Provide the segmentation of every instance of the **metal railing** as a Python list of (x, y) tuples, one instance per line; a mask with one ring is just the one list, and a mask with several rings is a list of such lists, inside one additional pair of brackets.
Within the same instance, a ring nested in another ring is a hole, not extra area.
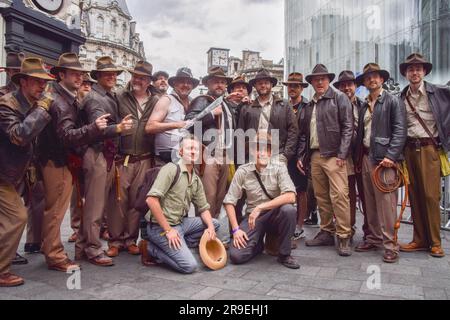
[[(450, 231), (450, 177), (442, 179), (441, 185), (442, 189), (441, 202), (440, 200), (441, 216), (441, 226), (442, 230)], [(410, 210), (405, 214), (403, 222), (406, 223), (412, 223), (411, 211)], [(401, 188), (399, 195), (399, 204), (400, 208), (403, 201), (405, 196), (405, 188)], [(410, 208), (409, 204), (407, 208)]]

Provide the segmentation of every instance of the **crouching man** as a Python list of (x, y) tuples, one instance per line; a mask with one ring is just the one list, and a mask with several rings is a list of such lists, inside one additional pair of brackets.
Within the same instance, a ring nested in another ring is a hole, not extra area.
[[(212, 241), (216, 238), (216, 232), (220, 226), (217, 220), (212, 219), (201, 180), (194, 172), (194, 164), (200, 156), (200, 143), (193, 137), (187, 137), (181, 141), (179, 154), (181, 159), (177, 164), (169, 163), (161, 169), (148, 195), (147, 203), (150, 209), (146, 217), (149, 222), (147, 229), (149, 241), (148, 253), (152, 262), (165, 264), (183, 274), (191, 274), (196, 271), (198, 264), (189, 248), (194, 248), (198, 246), (202, 236), (207, 233)], [(202, 217), (196, 218), (186, 218), (192, 202), (199, 208)]]
[[(232, 227), (233, 243), (230, 249), (230, 261), (235, 264), (245, 264), (264, 251), (264, 240), (266, 233), (276, 236), (279, 244), (278, 257), (278, 262), (288, 268), (299, 269), (300, 267), (296, 260), (291, 256), (291, 239), (295, 231), (297, 221), (297, 211), (294, 205), (296, 201), (296, 189), (288, 173), (286, 166), (270, 162), (272, 150), (271, 134), (261, 130), (257, 135), (255, 141), (250, 144), (250, 151), (254, 161), (240, 167), (236, 173), (224, 202), (226, 211)], [(238, 201), (242, 196), (244, 189), (246, 193), (247, 216), (239, 227), (237, 220), (235, 208)]]

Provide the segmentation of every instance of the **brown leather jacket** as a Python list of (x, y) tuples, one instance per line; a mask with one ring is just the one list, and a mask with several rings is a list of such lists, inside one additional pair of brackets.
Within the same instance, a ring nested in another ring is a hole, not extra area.
[(10, 93), (0, 98), (0, 180), (11, 184), (17, 186), (21, 183), (32, 159), (34, 152), (34, 143), (36, 138), (51, 120), (51, 117), (47, 111), (40, 107), (32, 107), (19, 89), (17, 92)]
[(38, 158), (41, 165), (45, 166), (49, 160), (53, 161), (56, 167), (62, 167), (67, 165), (68, 153), (79, 154), (81, 149), (79, 148), (95, 141), (101, 134), (101, 132), (94, 123), (83, 126), (79, 117), (79, 105), (75, 97), (69, 94), (69, 92), (57, 83), (53, 83), (52, 93), (53, 102), (49, 110), (52, 120), (38, 138)]
[(146, 134), (145, 127), (155, 106), (159, 99), (158, 95), (152, 94), (156, 91), (150, 90), (151, 95), (145, 106), (143, 108), (143, 114), (139, 120), (137, 109), (140, 108), (139, 104), (132, 92), (131, 86), (129, 83), (126, 88), (119, 93), (118, 93), (117, 97), (119, 105), (119, 117), (123, 118), (130, 114), (133, 115), (134, 126), (132, 131), (121, 136), (120, 142), (119, 153), (123, 155), (134, 155), (134, 156), (147, 154), (149, 153), (154, 154), (154, 141), (152, 136)]
[[(425, 82), (425, 86), (427, 93), (430, 107), (434, 116), (438, 130), (440, 140), (442, 145), (446, 152), (450, 152), (450, 88), (446, 86), (435, 85), (427, 82)], [(402, 91), (401, 98), (404, 101), (407, 91), (408, 93), (409, 86), (408, 86)]]
[(0, 97), (1, 97), (9, 93), (16, 91), (18, 88), (11, 80), (7, 85), (0, 88)]
[(89, 147), (94, 148), (97, 152), (104, 151), (104, 140), (110, 140), (116, 150), (108, 150), (108, 152), (117, 152), (119, 141), (118, 137), (121, 135), (117, 131), (117, 124), (119, 124), (121, 120), (119, 117), (118, 107), (116, 94), (107, 92), (98, 84), (94, 84), (91, 91), (84, 99), (81, 108), (82, 112), (81, 116), (84, 124), (87, 125), (93, 124), (99, 117), (106, 114), (111, 114), (108, 118), (108, 126), (94, 143), (89, 143)]
[[(270, 119), (269, 130), (279, 130), (279, 152), (289, 160), (296, 155), (297, 140), (298, 134), (298, 128), (296, 116), (287, 101), (274, 97)], [(257, 99), (251, 105), (245, 105), (241, 110), (238, 125), (238, 129), (242, 129), (245, 132), (250, 129), (258, 131), (262, 109)]]
[[(319, 100), (316, 107), (317, 127), (321, 156), (327, 158), (332, 157), (336, 157), (343, 160), (347, 159), (349, 154), (354, 131), (354, 121), (352, 104), (346, 95), (335, 90), (330, 87), (323, 97)], [(299, 119), (299, 138), (298, 159), (302, 161), (304, 166), (308, 168), (312, 152), (310, 148), (310, 124), (314, 107), (314, 101), (311, 101), (307, 106), (300, 111)]]

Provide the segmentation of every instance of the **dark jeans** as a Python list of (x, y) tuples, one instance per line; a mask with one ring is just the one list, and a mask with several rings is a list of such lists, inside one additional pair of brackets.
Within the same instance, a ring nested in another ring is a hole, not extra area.
[(249, 231), (248, 218), (247, 216), (240, 226), (241, 230), (247, 233), (249, 240), (247, 243), (247, 247), (243, 249), (238, 249), (232, 245), (230, 249), (230, 259), (233, 264), (244, 264), (248, 262), (259, 254), (263, 252), (264, 248), (264, 238), (267, 232), (278, 234), (280, 246), (279, 251), (279, 256), (290, 256), (291, 252), (291, 239), (294, 234), (297, 222), (297, 209), (292, 205), (285, 205), (281, 207), (270, 211), (261, 215), (256, 221), (255, 230)]

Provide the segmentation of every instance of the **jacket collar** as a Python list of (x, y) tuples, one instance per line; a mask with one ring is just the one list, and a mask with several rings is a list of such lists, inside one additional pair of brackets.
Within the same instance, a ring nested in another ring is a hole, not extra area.
[[(284, 100), (277, 97), (274, 95), (272, 95), (273, 103), (273, 105), (275, 105), (280, 102), (284, 102), (282, 101)], [(255, 99), (252, 105), (252, 107), (258, 107), (260, 108), (261, 106), (259, 102), (259, 98)]]
[(114, 93), (112, 92), (108, 92), (101, 86), (97, 83), (96, 83), (92, 86), (92, 90), (96, 92), (102, 96), (104, 96), (103, 97), (107, 95), (114, 96)]
[[(433, 94), (435, 93), (435, 89), (433, 85), (426, 81), (424, 81), (425, 89), (428, 95), (429, 94)], [(401, 94), (402, 98), (406, 97), (407, 94), (410, 87), (410, 85), (407, 85), (403, 90)]]
[(65, 100), (71, 104), (74, 104), (75, 100), (76, 102), (77, 97), (70, 94), (61, 84), (57, 83), (54, 84), (54, 89), (56, 92), (58, 94), (64, 98)]
[(18, 89), (14, 94), (14, 95), (19, 103), (20, 107), (19, 107), (21, 111), (25, 113), (26, 112), (31, 108), (31, 105), (27, 98), (23, 94), (21, 89)]

